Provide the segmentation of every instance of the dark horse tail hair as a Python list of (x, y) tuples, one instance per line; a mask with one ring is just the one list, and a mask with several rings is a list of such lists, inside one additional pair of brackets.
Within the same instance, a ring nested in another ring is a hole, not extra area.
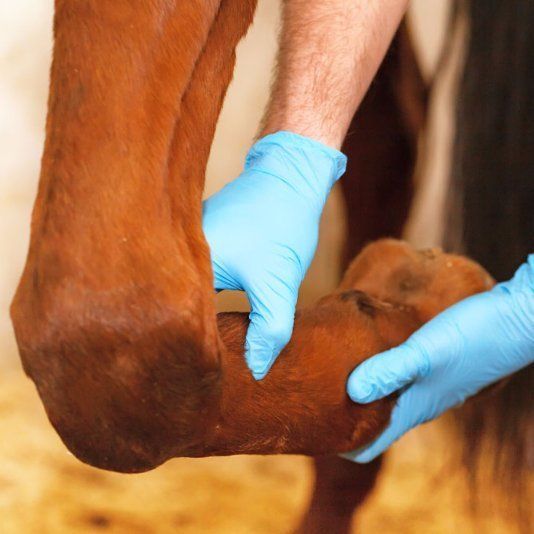
[[(522, 0), (459, 0), (454, 23), (467, 16), (468, 32), (463, 73), (459, 82), (456, 109), (456, 136), (453, 150), (446, 244), (450, 248), (468, 255), (483, 265), (499, 281), (508, 279), (534, 248), (534, 2)], [(533, 366), (531, 365), (511, 378), (499, 392), (458, 412), (458, 420), (464, 435), (464, 461), (469, 466), (472, 482), (476, 482), (481, 467), (488, 468), (487, 459), (492, 458), (490, 469), (495, 483), (517, 506), (525, 521), (529, 470), (533, 461), (532, 440), (534, 436), (533, 419)]]

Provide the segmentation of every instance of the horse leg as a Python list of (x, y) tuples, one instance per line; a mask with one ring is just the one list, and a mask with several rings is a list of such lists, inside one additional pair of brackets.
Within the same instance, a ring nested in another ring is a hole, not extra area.
[(414, 190), (413, 175), (417, 153), (417, 142), (424, 125), (427, 105), (427, 89), (418, 65), (405, 21), (399, 29), (372, 85), (353, 119), (342, 149), (348, 156), (347, 170), (341, 182), (347, 215), (347, 236), (342, 265), (342, 270), (367, 242), (383, 237), (400, 237), (408, 214)]
[(311, 499), (310, 506), (297, 531), (303, 534), (324, 533), (341, 534), (350, 532), (351, 523), (354, 510), (362, 504), (374, 487), (382, 461), (381, 457), (368, 464), (357, 464), (336, 456), (327, 456), (314, 458), (316, 477), (315, 488)]
[[(95, 466), (123, 472), (147, 471), (174, 456), (202, 456), (253, 453), (329, 454), (358, 448), (374, 439), (386, 425), (395, 399), (389, 398), (364, 406), (351, 402), (345, 391), (346, 377), (362, 360), (401, 342), (429, 318), (429, 302), (436, 299), (439, 311), (451, 303), (451, 291), (457, 289), (456, 300), (486, 288), (483, 270), (458, 257), (455, 270), (447, 268), (453, 259), (442, 253), (431, 260), (402, 243), (384, 241), (369, 248), (352, 266), (339, 291), (297, 315), (293, 337), (267, 378), (256, 383), (246, 366), (242, 351), (248, 322), (246, 314), (223, 314), (216, 320), (208, 249), (201, 230), (201, 196), (204, 171), (215, 123), (232, 71), (235, 47), (252, 17), (254, 0), (167, 2), (161, 0), (133, 5), (129, 1), (103, 2), (88, 0), (76, 2), (56, 1), (55, 40), (47, 134), (39, 191), (33, 215), (31, 244), (26, 267), (11, 309), (24, 368), (35, 382), (50, 419), (67, 446), (80, 459)], [(399, 285), (398, 268), (412, 268), (419, 282), (411, 293)], [(399, 289), (384, 296), (393, 306), (378, 302), (379, 291)]]

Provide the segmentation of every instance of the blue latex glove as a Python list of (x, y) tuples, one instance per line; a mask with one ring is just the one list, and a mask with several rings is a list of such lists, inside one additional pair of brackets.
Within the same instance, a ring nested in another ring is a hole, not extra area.
[(534, 254), (530, 254), (527, 262), (521, 266), (511, 280), (497, 285), (491, 291), (476, 295), (458, 303), (438, 315), (416, 332), (403, 344), (367, 360), (355, 369), (348, 379), (347, 390), (352, 400), (361, 403), (368, 403), (404, 388), (393, 411), (390, 424), (376, 440), (364, 448), (342, 456), (362, 463), (371, 461), (387, 449), (390, 445), (413, 427), (437, 417), (450, 408), (459, 404), (485, 387), (525, 367), (534, 361)]
[(338, 151), (306, 137), (284, 131), (266, 136), (254, 144), (247, 155), (244, 171), (240, 176), (204, 202), (203, 209), (203, 227), (211, 252), (215, 290), (245, 290), (251, 306), (250, 323), (245, 344), (247, 364), (257, 381), (264, 377), (291, 336), (299, 288), (316, 250), (320, 217), (331, 186), (345, 171), (346, 157)]

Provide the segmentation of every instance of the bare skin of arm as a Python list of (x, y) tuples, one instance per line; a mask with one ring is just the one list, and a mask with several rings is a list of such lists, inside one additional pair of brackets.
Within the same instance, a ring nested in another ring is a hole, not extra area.
[(334, 148), (340, 148), (352, 118), (363, 98), (383, 58), (408, 5), (407, 0), (286, 0), (283, 10), (283, 20), (277, 70), (270, 99), (259, 137), (281, 130), (286, 130), (312, 138)]

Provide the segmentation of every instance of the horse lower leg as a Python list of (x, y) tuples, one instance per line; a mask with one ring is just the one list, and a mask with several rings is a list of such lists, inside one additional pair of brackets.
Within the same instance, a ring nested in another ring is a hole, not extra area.
[(358, 464), (335, 456), (315, 457), (314, 462), (316, 476), (315, 485), (309, 508), (297, 531), (300, 534), (321, 534), (327, 532), (334, 534), (344, 534), (350, 532), (351, 523), (354, 510), (363, 503), (374, 487), (382, 461), (381, 457), (368, 464)]

